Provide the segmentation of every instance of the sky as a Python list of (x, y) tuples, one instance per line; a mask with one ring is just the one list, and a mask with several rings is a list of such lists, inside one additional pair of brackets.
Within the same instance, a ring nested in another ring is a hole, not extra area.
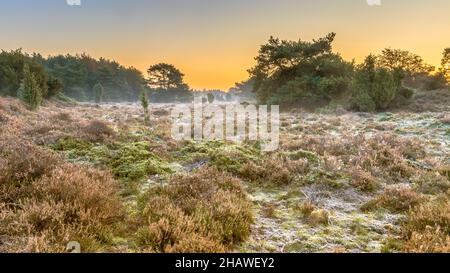
[[(238, 82), (248, 78), (247, 69), (253, 66), (259, 47), (267, 41), (271, 35), (288, 40), (309, 40), (321, 37), (330, 32), (337, 32), (337, 37), (334, 44), (334, 51), (340, 53), (345, 59), (360, 62), (370, 53), (380, 53), (383, 48), (390, 47), (408, 50), (420, 55), (430, 64), (438, 66), (444, 49), (450, 46), (450, 0), (382, 0), (381, 6), (369, 6), (366, 0), (82, 0), (80, 5), (68, 5), (67, 0), (0, 0), (0, 49), (7, 50), (22, 48), (27, 52), (38, 52), (44, 55), (87, 53), (96, 58), (103, 57), (113, 59), (126, 66), (133, 66), (144, 72), (153, 64), (161, 62), (172, 63), (184, 72), (186, 81), (193, 89), (228, 89)], [(80, 0), (68, 0), (75, 3)]]

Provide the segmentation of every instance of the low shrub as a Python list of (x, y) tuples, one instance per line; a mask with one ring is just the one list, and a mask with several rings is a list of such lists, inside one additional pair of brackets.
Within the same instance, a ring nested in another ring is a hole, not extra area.
[(114, 225), (123, 219), (122, 203), (117, 193), (118, 189), (117, 183), (108, 173), (84, 168), (79, 166), (66, 164), (58, 167), (34, 182), (28, 188), (28, 195), (20, 201), (16, 208), (6, 207), (0, 211), (0, 234), (20, 238), (22, 243), (12, 245), (8, 252), (64, 252), (68, 241), (80, 241), (83, 252), (95, 251), (99, 250), (100, 246), (108, 244), (114, 230)]
[(0, 186), (4, 186), (8, 185), (13, 186), (19, 186), (22, 184), (26, 184), (48, 173), (56, 167), (61, 161), (59, 157), (50, 151), (39, 147), (27, 141), (18, 138), (12, 135), (8, 136), (0, 135)]
[(297, 160), (290, 160), (277, 157), (265, 159), (259, 165), (253, 162), (249, 162), (242, 166), (238, 174), (239, 177), (245, 180), (253, 182), (266, 186), (279, 186), (288, 185), (295, 181), (299, 175), (306, 173), (309, 167), (308, 161), (303, 159)]
[(411, 236), (409, 240), (404, 244), (403, 249), (405, 252), (414, 253), (450, 253), (450, 236), (439, 229), (435, 229), (428, 227), (425, 231), (421, 232), (414, 232)]
[(373, 177), (371, 173), (365, 171), (359, 168), (354, 168), (351, 172), (351, 180), (350, 185), (364, 192), (373, 192), (377, 190), (380, 186), (379, 182), (377, 181), (375, 177)]
[(450, 250), (450, 203), (447, 197), (443, 197), (443, 198), (425, 203), (411, 210), (408, 216), (408, 219), (404, 225), (403, 230), (407, 239), (403, 249), (408, 252), (419, 252), (432, 253), (437, 252), (448, 253)]
[(415, 188), (420, 192), (426, 194), (438, 195), (439, 194), (445, 193), (450, 190), (450, 180), (444, 176), (439, 174), (438, 172), (429, 171), (427, 172), (421, 172), (412, 179)]
[(114, 130), (109, 127), (105, 122), (104, 122), (96, 120), (89, 122), (89, 124), (88, 125), (84, 127), (83, 132), (84, 133), (82, 139), (91, 142), (103, 142), (107, 139), (112, 137), (116, 135), (115, 134)]
[[(146, 225), (137, 232), (137, 241), (139, 245), (147, 250), (159, 252), (184, 251), (189, 252), (221, 252), (235, 244), (241, 242), (250, 235), (250, 226), (253, 221), (251, 209), (251, 204), (248, 200), (239, 180), (214, 168), (203, 168), (196, 173), (174, 176), (168, 186), (152, 188), (140, 201), (142, 225)], [(192, 237), (196, 240), (189, 241)]]
[(381, 208), (386, 209), (394, 213), (399, 213), (407, 211), (412, 208), (418, 205), (424, 201), (424, 197), (405, 186), (393, 186), (387, 188), (383, 193), (367, 203), (362, 207), (362, 211), (368, 211)]

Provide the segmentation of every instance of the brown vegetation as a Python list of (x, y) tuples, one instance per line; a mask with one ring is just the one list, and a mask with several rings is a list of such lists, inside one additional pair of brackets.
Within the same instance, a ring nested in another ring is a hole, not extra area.
[[(114, 224), (123, 219), (122, 204), (118, 195), (118, 186), (108, 173), (102, 172), (73, 165), (61, 165), (30, 184), (21, 188), (21, 193), (16, 195), (14, 204), (10, 202), (3, 202), (0, 214), (1, 221), (0, 228), (0, 233), (10, 239), (19, 242), (8, 246), (8, 240), (4, 243), (7, 252), (64, 252), (68, 241), (77, 241), (82, 243), (84, 252), (97, 251), (107, 245), (112, 236)], [(7, 197), (12, 195), (6, 193)]]
[(153, 188), (147, 193), (141, 201), (142, 207), (142, 227), (138, 232), (138, 243), (145, 249), (158, 252), (186, 252), (222, 252), (235, 244), (243, 241), (249, 236), (252, 219), (251, 207), (239, 180), (227, 174), (212, 168), (205, 168), (194, 174), (175, 176), (168, 186)]
[(450, 201), (445, 197), (436, 201), (426, 203), (411, 210), (408, 217), (408, 220), (404, 226), (404, 231), (406, 234), (407, 240), (404, 246), (404, 250), (408, 252), (418, 252), (435, 253), (439, 252), (446, 253), (450, 252)]

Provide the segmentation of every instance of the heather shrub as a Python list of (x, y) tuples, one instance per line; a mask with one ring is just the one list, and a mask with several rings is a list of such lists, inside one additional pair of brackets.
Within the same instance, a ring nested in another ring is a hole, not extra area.
[[(152, 251), (161, 252), (179, 251), (194, 252), (221, 252), (235, 244), (241, 242), (249, 236), (252, 219), (251, 206), (241, 185), (239, 180), (214, 168), (203, 168), (196, 173), (174, 176), (167, 187), (157, 187), (152, 189), (140, 200), (142, 217), (142, 225), (147, 225), (138, 231), (137, 240), (139, 245)], [(195, 241), (188, 242), (190, 238), (195, 238)]]
[(425, 154), (423, 147), (421, 144), (414, 140), (397, 137), (391, 134), (383, 134), (381, 135), (377, 135), (367, 140), (358, 156), (351, 161), (356, 164), (360, 165), (364, 170), (373, 174), (374, 175), (383, 177), (387, 183), (407, 182), (416, 172), (414, 168), (409, 164), (408, 160), (416, 160), (422, 158)]
[(408, 220), (404, 230), (410, 234), (416, 231), (424, 231), (428, 226), (434, 228), (438, 228), (445, 233), (450, 234), (450, 203), (447, 197), (443, 197), (438, 200), (427, 202), (421, 205), (414, 208), (410, 211)]
[(82, 139), (91, 142), (103, 142), (107, 139), (115, 136), (115, 134), (114, 130), (109, 127), (106, 123), (98, 120), (93, 120), (95, 121), (91, 121), (88, 125), (83, 128), (83, 135)]
[(407, 239), (403, 249), (408, 252), (424, 252), (428, 253), (439, 252), (448, 253), (450, 250), (450, 203), (448, 198), (444, 197), (435, 201), (431, 201), (418, 206), (410, 211), (407, 222), (403, 225), (403, 230)]
[(198, 234), (193, 233), (192, 236), (188, 237), (185, 236), (180, 239), (175, 245), (167, 247), (167, 252), (172, 253), (225, 253), (226, 249), (223, 245), (214, 240), (206, 238)]
[(314, 226), (321, 225), (328, 225), (330, 222), (330, 215), (328, 211), (327, 210), (319, 209), (317, 210), (315, 210), (312, 212), (311, 213), (307, 219), (309, 224), (310, 224)]
[(430, 194), (437, 195), (443, 193), (445, 193), (450, 190), (450, 180), (445, 177), (437, 172), (430, 171), (426, 172), (421, 172), (412, 179), (415, 188), (420, 192), (426, 194)]
[(72, 122), (73, 120), (70, 114), (71, 113), (65, 112), (61, 112), (57, 114), (55, 114), (52, 118), (52, 119), (58, 122)]
[(371, 173), (365, 171), (359, 168), (354, 168), (351, 172), (351, 180), (350, 185), (364, 192), (373, 192), (377, 190), (380, 186), (379, 182), (377, 181), (375, 177), (373, 177)]
[(56, 167), (60, 162), (60, 158), (50, 151), (43, 148), (38, 147), (27, 141), (21, 140), (14, 136), (6, 136), (2, 135), (0, 138), (0, 160), (2, 164), (0, 164), (0, 186), (14, 186), (18, 187), (23, 184), (27, 184), (36, 179), (48, 173)]
[(418, 205), (424, 201), (424, 197), (405, 186), (392, 186), (387, 188), (384, 192), (372, 200), (362, 206), (362, 211), (368, 211), (382, 208), (394, 213), (399, 213), (407, 211), (412, 208)]
[(294, 160), (290, 160), (279, 158), (270, 158), (263, 160), (260, 164), (256, 164), (253, 162), (249, 162), (242, 166), (238, 174), (242, 179), (267, 186), (279, 186), (288, 185), (295, 181), (298, 175), (303, 174), (308, 170), (308, 161), (303, 159)]
[(8, 116), (6, 115), (2, 109), (0, 109), (0, 125), (6, 124), (9, 120)]
[(68, 241), (77, 241), (81, 243), (82, 250), (86, 252), (99, 250), (100, 245), (108, 245), (114, 229), (114, 224), (121, 221), (123, 217), (122, 204), (118, 195), (118, 185), (108, 173), (73, 165), (62, 165), (32, 183), (27, 189), (27, 193), (15, 207), (7, 206), (0, 211), (0, 235), (7, 235), (12, 237), (21, 238), (20, 245), (12, 245), (9, 251), (18, 252), (64, 252)]
[(411, 236), (409, 240), (403, 245), (403, 251), (411, 253), (450, 253), (450, 236), (446, 233), (439, 229), (434, 229), (428, 226), (425, 231), (419, 232), (414, 232)]
[(312, 213), (312, 212), (316, 210), (316, 206), (310, 201), (306, 201), (299, 204), (296, 204), (294, 207), (294, 211), (298, 212), (301, 216), (306, 218), (310, 216)]

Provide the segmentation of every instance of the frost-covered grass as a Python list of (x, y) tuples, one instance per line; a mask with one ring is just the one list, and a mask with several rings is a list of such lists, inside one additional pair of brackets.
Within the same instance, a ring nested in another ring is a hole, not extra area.
[[(440, 112), (407, 112), (364, 114), (342, 112), (325, 114), (291, 111), (281, 115), (281, 146), (276, 152), (264, 153), (258, 149), (258, 143), (198, 142), (176, 142), (170, 136), (170, 104), (152, 105), (150, 126), (144, 126), (144, 114), (138, 104), (93, 105), (58, 102), (49, 103), (36, 112), (27, 111), (18, 100), (0, 98), (0, 121), (2, 141), (0, 147), (0, 223), (0, 251), (63, 251), (68, 241), (79, 240), (88, 251), (143, 252), (215, 252), (228, 251), (261, 252), (448, 252), (450, 219), (448, 200), (450, 193), (450, 111), (439, 108)], [(97, 217), (88, 217), (83, 211), (97, 211)], [(57, 191), (51, 186), (59, 184), (68, 191)], [(46, 211), (45, 219), (33, 216), (40, 211)], [(76, 218), (66, 216), (72, 207), (76, 213)], [(61, 235), (54, 232), (57, 228), (65, 232)], [(80, 230), (86, 226), (89, 231), (84, 234)]]

